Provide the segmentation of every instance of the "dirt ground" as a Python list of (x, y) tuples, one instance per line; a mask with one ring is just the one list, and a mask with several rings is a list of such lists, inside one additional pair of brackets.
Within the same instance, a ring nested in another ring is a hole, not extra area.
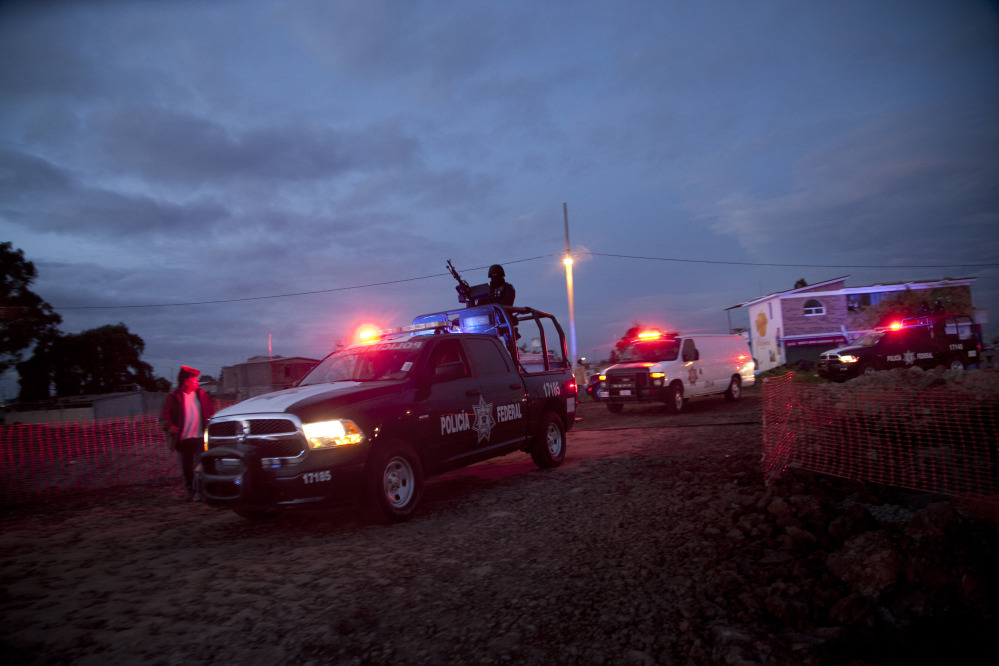
[[(950, 641), (952, 658), (995, 647), (995, 535), (938, 498), (920, 498), (795, 474), (773, 487), (763, 487), (760, 467), (761, 393), (757, 386), (735, 405), (718, 398), (693, 399), (682, 415), (668, 415), (658, 406), (628, 409), (616, 416), (594, 402), (581, 405), (577, 427), (569, 434), (567, 461), (555, 470), (537, 470), (527, 454), (514, 454), (429, 480), (421, 512), (406, 525), (373, 524), (352, 506), (255, 523), (204, 505), (184, 502), (178, 480), (96, 492), (5, 510), (0, 517), (0, 660), (7, 664), (97, 663), (205, 664), (430, 664), (915, 663), (938, 654), (928, 646)], [(877, 522), (864, 506), (893, 507), (906, 521)], [(937, 533), (947, 541), (947, 555), (938, 551)]]

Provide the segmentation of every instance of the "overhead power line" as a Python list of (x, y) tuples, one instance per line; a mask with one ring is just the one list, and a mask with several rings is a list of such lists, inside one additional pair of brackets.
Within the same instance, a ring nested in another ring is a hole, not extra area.
[(641, 256), (588, 252), (582, 252), (578, 254), (587, 254), (595, 256), (673, 262), (748, 266), (767, 267), (827, 268), (874, 269), (902, 268), (911, 269), (973, 268), (999, 267), (998, 263), (968, 264), (905, 265), (841, 265), (802, 264), (765, 263), (707, 260), (700, 260)]
[[(841, 265), (765, 263), (655, 257), (579, 251), (575, 255), (667, 262), (766, 267), (801, 268), (857, 269), (933, 269), (956, 268), (990, 268), (999, 267), (996, 263), (969, 264), (897, 265)], [(291, 293), (179, 303), (78, 306), (53, 307), (57, 310), (90, 310), (156, 308), (219, 304), (294, 297), (330, 293), (412, 282), (441, 277), (450, 277), (450, 273), (439, 273), (428, 275), (366, 284)], [(560, 252), (521, 259), (497, 262), (504, 265), (522, 263), (564, 255)], [(480, 266), (459, 269), (463, 272), (485, 269), (489, 266)]]

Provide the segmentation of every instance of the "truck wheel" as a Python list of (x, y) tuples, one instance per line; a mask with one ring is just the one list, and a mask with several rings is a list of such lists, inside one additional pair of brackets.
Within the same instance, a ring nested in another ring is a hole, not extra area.
[(616, 414), (621, 413), (623, 409), (623, 404), (619, 403), (608, 403), (607, 406), (608, 412)]
[(540, 468), (544, 469), (556, 467), (564, 460), (566, 449), (565, 432), (561, 419), (553, 412), (547, 412), (542, 419), (537, 435), (530, 449), (531, 456), (535, 464)]
[(667, 390), (666, 401), (667, 410), (671, 413), (682, 413), (685, 403), (683, 395), (682, 385), (675, 383), (669, 386)]
[(724, 395), (725, 399), (730, 402), (738, 401), (741, 397), (741, 383), (740, 379), (737, 375), (732, 377), (730, 384)]
[(952, 370), (965, 370), (965, 365), (960, 358), (955, 358), (950, 361), (948, 368)]
[(874, 374), (877, 370), (876, 366), (870, 363), (865, 363), (860, 366), (858, 371), (858, 375), (869, 375)]
[(423, 472), (420, 460), (411, 446), (403, 442), (390, 442), (374, 453), (372, 464), (369, 470), (368, 483), (369, 500), (373, 508), (377, 510), (386, 518), (395, 522), (407, 520), (413, 515), (422, 497), (423, 487)]

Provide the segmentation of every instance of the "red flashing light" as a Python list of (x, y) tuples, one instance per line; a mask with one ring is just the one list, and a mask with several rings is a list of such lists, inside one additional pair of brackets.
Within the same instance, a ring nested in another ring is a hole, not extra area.
[(657, 339), (661, 336), (661, 332), (657, 329), (653, 329), (651, 330), (639, 332), (637, 338), (640, 340), (646, 340)]
[(902, 327), (902, 323), (899, 321), (895, 321), (890, 323), (890, 329), (893, 330), (900, 330)]
[(356, 329), (355, 334), (356, 340), (360, 343), (370, 343), (376, 341), (380, 336), (380, 332), (378, 328), (369, 324), (363, 324)]

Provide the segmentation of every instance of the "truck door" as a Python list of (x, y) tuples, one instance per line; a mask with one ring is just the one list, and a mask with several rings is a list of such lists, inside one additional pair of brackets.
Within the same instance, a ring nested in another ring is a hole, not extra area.
[(462, 452), (471, 450), (476, 443), (475, 418), (474, 406), (478, 404), (482, 392), (477, 378), (473, 377), (470, 364), (458, 338), (447, 338), (436, 341), (423, 372), (422, 382), (425, 388), (417, 394), (418, 422), (424, 426), (424, 430), (420, 435), (428, 445), (428, 459), (432, 467), (449, 466)]
[(475, 373), (478, 377), (482, 391), (482, 402), (476, 409), (476, 450), (499, 448), (524, 441), (527, 430), (527, 399), (523, 380), (513, 367), (512, 357), (500, 346), (499, 340), (470, 338), (465, 340)]

